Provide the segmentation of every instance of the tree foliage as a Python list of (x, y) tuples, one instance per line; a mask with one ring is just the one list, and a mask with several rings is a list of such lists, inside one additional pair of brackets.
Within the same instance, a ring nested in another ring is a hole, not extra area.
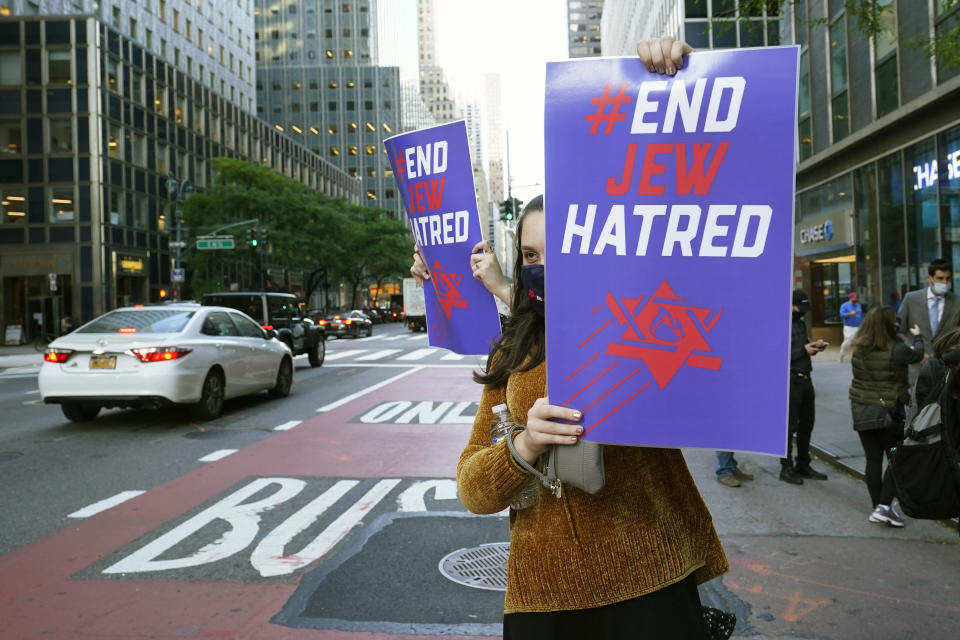
[[(923, 50), (943, 69), (951, 68), (956, 69), (960, 68), (960, 16), (955, 14), (952, 19), (952, 26), (946, 26), (931, 37), (901, 39), (901, 44), (906, 47)], [(886, 13), (894, 11), (896, 4), (890, 0), (843, 0), (845, 12), (853, 18), (857, 29), (870, 40), (884, 35), (891, 37), (896, 34), (884, 34), (887, 27)], [(714, 18), (734, 18), (744, 22), (752, 17), (762, 16), (765, 8), (768, 15), (781, 15), (792, 7), (801, 8), (810, 4), (810, 0), (739, 0), (739, 10), (737, 11), (733, 2), (725, 3), (730, 7), (727, 12), (714, 10)], [(960, 0), (935, 0), (939, 8), (940, 15), (945, 15), (960, 4)], [(829, 19), (808, 17), (805, 22), (809, 26), (826, 24)], [(697, 0), (705, 4), (706, 0)]]
[[(410, 236), (406, 225), (385, 217), (384, 211), (350, 204), (346, 200), (311, 191), (301, 184), (266, 167), (234, 159), (216, 158), (213, 162), (216, 175), (213, 185), (205, 192), (195, 194), (184, 204), (184, 222), (190, 228), (193, 239), (239, 221), (258, 219), (256, 223), (235, 226), (218, 233), (234, 235), (235, 250), (188, 251), (186, 263), (194, 296), (226, 287), (220, 275), (226, 272), (237, 273), (242, 288), (260, 288), (267, 264), (305, 273), (303, 296), (308, 298), (315, 290), (337, 284), (336, 279), (342, 278), (354, 289), (353, 301), (356, 305), (356, 293), (365, 282), (402, 276), (409, 261)], [(262, 240), (264, 231), (269, 231), (269, 243), (252, 248), (246, 238), (249, 228), (258, 231), (257, 237)]]

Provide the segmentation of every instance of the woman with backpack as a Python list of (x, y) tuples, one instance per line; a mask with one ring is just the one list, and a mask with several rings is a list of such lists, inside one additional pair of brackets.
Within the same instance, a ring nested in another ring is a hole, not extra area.
[(908, 365), (922, 360), (924, 353), (923, 340), (918, 326), (914, 325), (909, 331), (913, 338), (913, 347), (899, 340), (894, 309), (884, 306), (873, 308), (867, 313), (853, 342), (852, 368), (853, 378), (849, 392), (854, 429), (860, 438), (866, 459), (865, 477), (873, 508), (868, 520), (896, 527), (905, 526), (902, 518), (891, 506), (895, 488), (889, 470), (882, 472), (884, 454), (901, 439), (905, 414), (904, 406), (909, 402)]

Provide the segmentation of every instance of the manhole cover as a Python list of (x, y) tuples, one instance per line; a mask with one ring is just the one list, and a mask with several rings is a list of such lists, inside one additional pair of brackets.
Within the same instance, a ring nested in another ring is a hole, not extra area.
[(184, 437), (192, 439), (199, 439), (203, 440), (210, 439), (220, 439), (222, 438), (258, 440), (264, 438), (264, 431), (255, 430), (219, 430), (199, 431), (188, 432)]
[(19, 457), (23, 456), (23, 452), (9, 451), (0, 452), (0, 462), (7, 461), (19, 458)]
[(449, 554), (442, 559), (439, 564), (440, 571), (443, 576), (457, 583), (476, 588), (488, 590), (505, 591), (507, 583), (507, 563), (509, 552), (509, 542), (499, 542), (486, 544), (476, 547), (460, 549)]

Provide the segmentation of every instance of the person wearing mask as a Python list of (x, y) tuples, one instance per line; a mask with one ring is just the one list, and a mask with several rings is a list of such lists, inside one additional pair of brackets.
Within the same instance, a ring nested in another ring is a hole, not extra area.
[[(787, 456), (781, 459), (780, 480), (791, 484), (802, 485), (804, 479), (827, 480), (827, 475), (813, 469), (810, 464), (809, 444), (815, 420), (815, 395), (811, 377), (812, 371), (811, 357), (824, 350), (829, 344), (821, 339), (812, 342), (808, 340), (808, 331), (802, 316), (810, 310), (809, 297), (801, 290), (794, 290), (792, 296), (791, 352), (789, 394), (789, 431), (787, 441)], [(796, 435), (796, 462), (792, 455), (793, 439)]]
[(858, 300), (858, 293), (854, 291), (849, 293), (849, 300), (841, 305), (839, 313), (843, 323), (843, 340), (840, 351), (840, 362), (842, 363), (847, 353), (853, 339), (863, 319), (863, 310), (861, 305)]
[(867, 314), (853, 342), (852, 364), (853, 376), (849, 392), (854, 428), (861, 442), (866, 459), (865, 478), (873, 509), (869, 516), (869, 521), (897, 527), (905, 526), (902, 517), (891, 507), (895, 489), (889, 468), (882, 474), (883, 457), (895, 443), (885, 426), (886, 414), (891, 411), (901, 418), (905, 417), (904, 406), (909, 402), (908, 383), (908, 366), (923, 359), (924, 347), (919, 326), (915, 324), (908, 330), (914, 341), (911, 347), (899, 340), (894, 309), (886, 306), (872, 308)]
[[(956, 317), (960, 309), (960, 302), (957, 297), (950, 289), (952, 278), (952, 265), (947, 261), (941, 258), (932, 261), (927, 268), (927, 286), (923, 289), (907, 293), (903, 298), (898, 314), (901, 328), (919, 326), (924, 344), (924, 363), (932, 353), (932, 343), (940, 332), (957, 324)], [(915, 382), (920, 369), (920, 364), (914, 364), (909, 367), (909, 380), (910, 386)]]
[[(596, 494), (588, 494), (566, 485), (558, 498), (541, 486), (538, 505), (510, 514), (511, 537), (503, 637), (509, 639), (586, 637), (621, 638), (708, 638), (696, 585), (728, 571), (727, 561), (709, 513), (678, 449), (605, 446), (606, 486)], [(506, 508), (533, 477), (514, 460), (505, 440), (490, 445), (489, 426), (492, 407), (505, 401), (516, 421), (527, 426), (513, 437), (517, 454), (532, 465), (553, 445), (574, 445), (582, 431), (579, 410), (550, 404), (546, 397), (544, 278), (545, 241), (543, 199), (538, 196), (527, 205), (517, 223), (517, 252), (522, 259), (515, 265), (510, 315), (499, 342), (494, 345), (485, 371), (475, 374), (475, 380), (484, 385), (476, 420), (457, 467), (458, 492), (464, 505), (474, 513), (496, 513)]]

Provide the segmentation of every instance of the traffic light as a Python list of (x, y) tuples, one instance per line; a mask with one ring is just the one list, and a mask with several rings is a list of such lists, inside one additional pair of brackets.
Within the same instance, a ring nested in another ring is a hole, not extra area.
[(263, 228), (260, 232), (260, 237), (262, 244), (266, 245), (269, 240), (270, 233), (269, 229)]
[(512, 212), (514, 217), (519, 217), (522, 210), (522, 206), (523, 202), (514, 196), (512, 199)]
[(499, 203), (499, 211), (501, 214), (501, 220), (513, 220), (512, 203), (510, 199), (503, 201)]
[(247, 244), (252, 247), (256, 248), (259, 243), (257, 236), (257, 230), (254, 228), (248, 228), (246, 231)]

